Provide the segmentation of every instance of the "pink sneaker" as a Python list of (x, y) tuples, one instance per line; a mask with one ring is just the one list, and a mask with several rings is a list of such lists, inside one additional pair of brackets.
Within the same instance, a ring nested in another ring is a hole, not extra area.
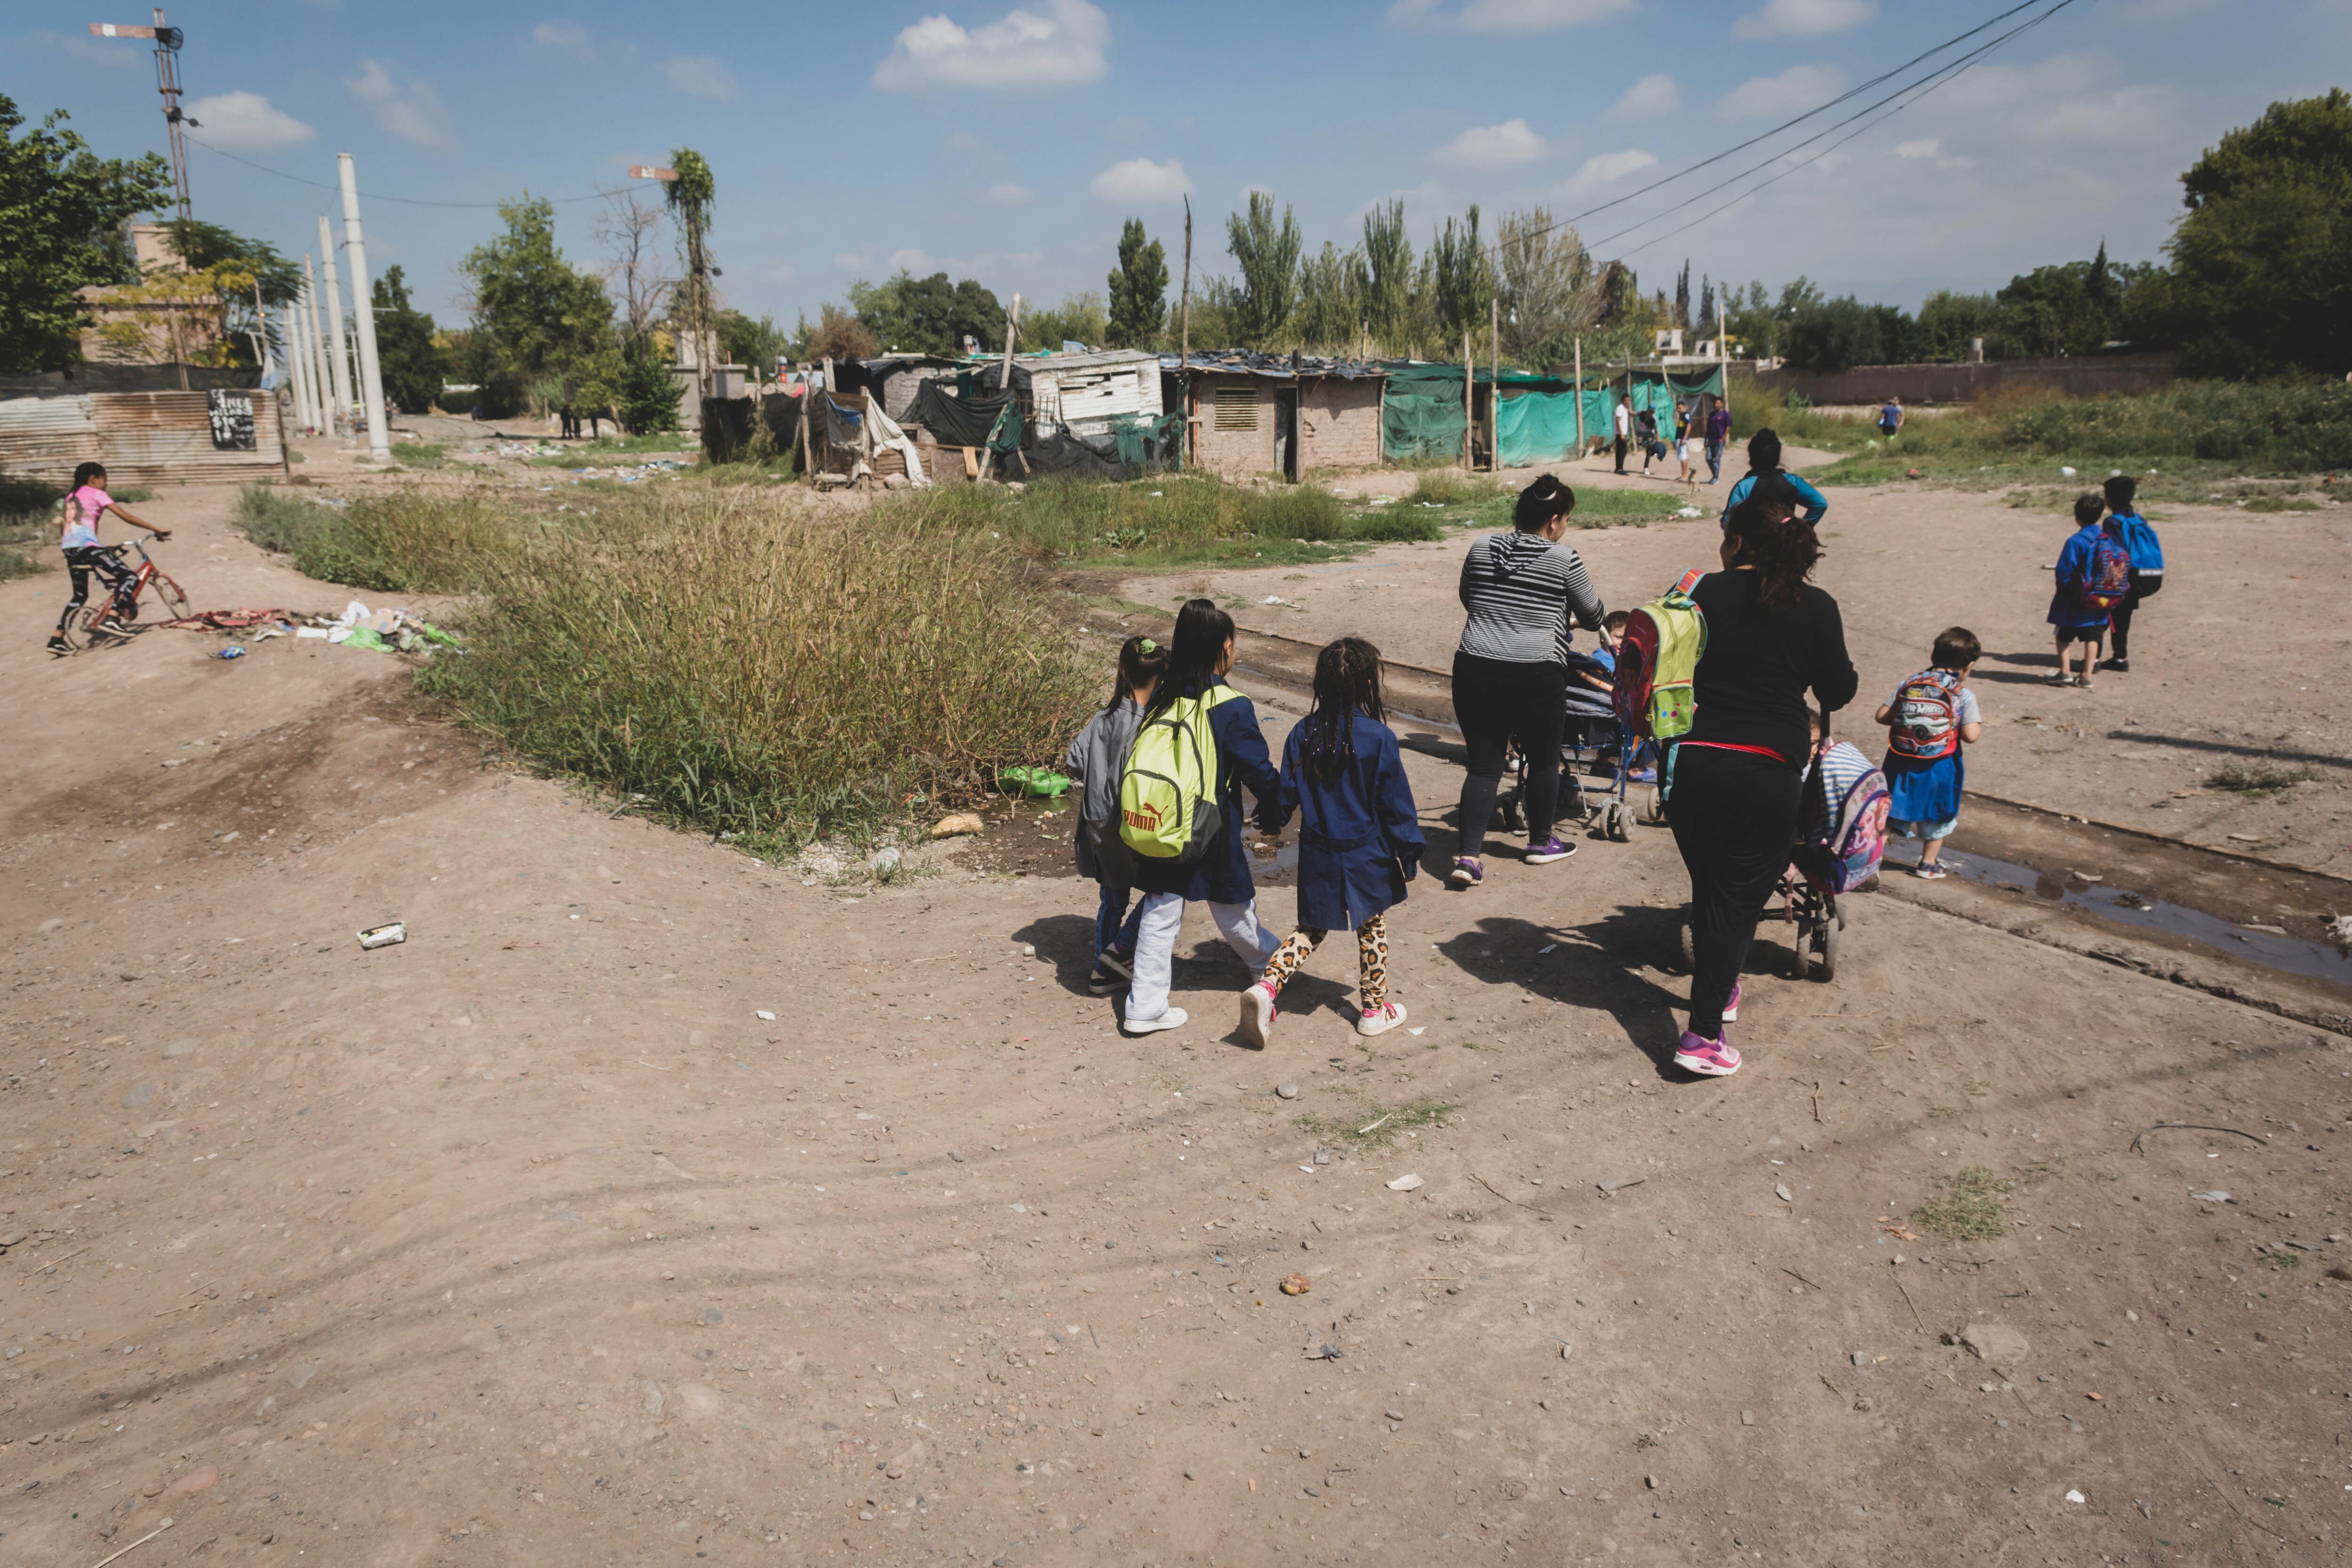
[(1738, 1007), (1741, 997), (1741, 988), (1736, 982), (1734, 987), (1721, 1012), (1721, 1017), (1726, 1023), (1737, 1020)]
[(1675, 1064), (1687, 1071), (1704, 1076), (1728, 1076), (1737, 1071), (1741, 1064), (1741, 1055), (1725, 1040), (1710, 1041), (1689, 1032), (1685, 1032), (1674, 1058)]
[(1254, 1048), (1265, 1049), (1277, 1016), (1276, 994), (1261, 981), (1246, 988), (1240, 997), (1240, 1031), (1245, 1042)]

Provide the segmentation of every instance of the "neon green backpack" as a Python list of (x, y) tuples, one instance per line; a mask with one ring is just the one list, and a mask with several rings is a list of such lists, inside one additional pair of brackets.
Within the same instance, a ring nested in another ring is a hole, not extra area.
[(1221, 782), (1217, 747), (1208, 723), (1211, 710), (1240, 695), (1229, 687), (1215, 683), (1197, 697), (1180, 697), (1142, 723), (1134, 739), (1119, 782), (1120, 840), (1130, 851), (1149, 860), (1181, 866), (1200, 861), (1222, 832)]
[(1620, 642), (1613, 687), (1613, 705), (1619, 721), (1637, 735), (1664, 741), (1688, 733), (1695, 721), (1694, 677), (1707, 639), (1705, 619), (1691, 595), (1705, 571), (1695, 567), (1661, 597), (1632, 611)]

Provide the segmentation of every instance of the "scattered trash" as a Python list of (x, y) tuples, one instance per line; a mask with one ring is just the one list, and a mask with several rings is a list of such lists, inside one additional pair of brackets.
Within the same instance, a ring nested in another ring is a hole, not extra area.
[(1328, 1343), (1323, 1343), (1307, 1352), (1307, 1359), (1318, 1361), (1334, 1361), (1344, 1359), (1344, 1352), (1335, 1346)]
[(1416, 1190), (1424, 1184), (1423, 1178), (1416, 1173), (1407, 1173), (1387, 1183), (1388, 1190), (1402, 1192)]
[(1292, 607), (1297, 607), (1294, 602), (1286, 600), (1277, 595), (1269, 595), (1260, 601), (1262, 605)]
[(1425, 1026), (1410, 1026), (1407, 1031), (1410, 1036), (1419, 1037), (1425, 1033)]
[(1384, 506), (1395, 504), (1399, 498), (1389, 495), (1383, 495), (1371, 498), (1369, 504), (1375, 507)]
[(1279, 1288), (1283, 1294), (1293, 1296), (1304, 1295), (1311, 1289), (1311, 1282), (1302, 1274), (1294, 1272), (1286, 1276), (1280, 1283)]
[(2063, 477), (2073, 478), (2076, 476), (2078, 470), (2071, 466), (2062, 466), (2060, 470)]
[(2227, 1204), (2232, 1201), (2231, 1193), (2220, 1190), (2206, 1190), (2204, 1191), (2192, 1191), (2189, 1194), (2195, 1201), (2220, 1204)]
[(2065, 1500), (2074, 1503), (2085, 1503), (2087, 1500), (2084, 1494), (2079, 1489), (2069, 1489), (2065, 1494)]
[(1033, 958), (1036, 956), (1036, 949), (1034, 943), (1024, 943), (1021, 949), (1021, 956)]
[(978, 835), (983, 832), (985, 825), (982, 818), (974, 814), (964, 813), (948, 816), (937, 822), (930, 830), (930, 837), (937, 839), (963, 836)]
[(1784, 1184), (1775, 1183), (1774, 1189), (1777, 1196), (1782, 1201), (1788, 1203), (1793, 1203), (1793, 1196), (1788, 1186)]
[(405, 922), (396, 921), (362, 931), (356, 934), (363, 951), (405, 942)]
[(295, 636), (299, 638), (326, 640), (334, 640), (334, 631), (328, 628), (312, 626), (296, 628)]
[(1559, 943), (1555, 942), (1547, 944), (1538, 950), (1539, 954), (1548, 954), (1557, 950)]
[(1706, 514), (1700, 508), (1685, 506), (1677, 510), (1675, 514), (1677, 518), (1689, 519), (1701, 517)]
[(1613, 1181), (1606, 1181), (1597, 1184), (1599, 1189), (1604, 1197), (1613, 1195), (1615, 1192), (1635, 1185), (1641, 1184), (1647, 1180), (1644, 1176)]
[(896, 871), (902, 862), (902, 852), (895, 847), (887, 847), (874, 852), (868, 861), (869, 868), (878, 874), (887, 875)]
[(777, 1021), (777, 1015), (772, 1010), (760, 1009), (755, 1011), (755, 1016), (762, 1021), (772, 1022)]
[(999, 770), (998, 782), (1010, 792), (1042, 797), (1057, 799), (1070, 789), (1072, 782), (1067, 776), (1042, 767), (1012, 766)]
[(245, 657), (247, 650), (240, 646), (231, 646), (218, 650), (214, 657), (225, 660), (236, 659)]
[(1278, 1097), (1286, 1100), (1293, 1100), (1298, 1099), (1300, 1092), (1299, 1086), (1293, 1082), (1285, 1082), (1276, 1085), (1276, 1091)]

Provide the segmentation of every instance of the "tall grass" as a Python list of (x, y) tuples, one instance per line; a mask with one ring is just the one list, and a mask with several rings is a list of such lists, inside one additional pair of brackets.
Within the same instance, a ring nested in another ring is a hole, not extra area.
[(462, 619), (467, 652), (430, 664), (421, 679), (472, 723), (541, 765), (643, 797), (648, 812), (780, 848), (831, 833), (860, 833), (923, 807), (980, 795), (1003, 764), (1055, 759), (1100, 685), (1011, 542), (897, 508), (840, 522), (813, 522), (792, 498), (748, 490), (635, 494), (567, 531), (537, 533), (479, 564), (479, 601)]
[(47, 561), (37, 553), (45, 543), (53, 549), (58, 542), (58, 489), (39, 481), (0, 475), (0, 582), (38, 574), (47, 568)]
[(1024, 488), (966, 485), (893, 493), (877, 503), (875, 518), (891, 526), (934, 525), (955, 531), (995, 535), (1034, 559), (1061, 563), (1095, 560), (1176, 564), (1248, 553), (1237, 545), (1317, 542), (1334, 544), (1438, 538), (1436, 522), (1397, 508), (1351, 509), (1320, 487), (1304, 485), (1260, 489), (1202, 477), (1169, 476), (1116, 485), (1047, 479)]
[(233, 519), (248, 538), (265, 549), (288, 555), (304, 574), (324, 582), (398, 594), (468, 591), (482, 583), (484, 570), (533, 529), (512, 511), (478, 498), (430, 495), (414, 490), (339, 505), (310, 501), (263, 482), (245, 487)]

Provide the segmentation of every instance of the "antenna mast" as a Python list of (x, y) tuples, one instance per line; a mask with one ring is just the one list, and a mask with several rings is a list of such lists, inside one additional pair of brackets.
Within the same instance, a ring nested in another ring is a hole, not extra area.
[(184, 120), (181, 105), (182, 91), (175, 59), (184, 39), (182, 29), (165, 25), (165, 11), (159, 6), (152, 11), (153, 24), (147, 26), (95, 23), (88, 24), (92, 37), (152, 38), (155, 41), (159, 91), (163, 100), (170, 159), (174, 179), (178, 216), (184, 220), (192, 217), (184, 125), (199, 123)]

